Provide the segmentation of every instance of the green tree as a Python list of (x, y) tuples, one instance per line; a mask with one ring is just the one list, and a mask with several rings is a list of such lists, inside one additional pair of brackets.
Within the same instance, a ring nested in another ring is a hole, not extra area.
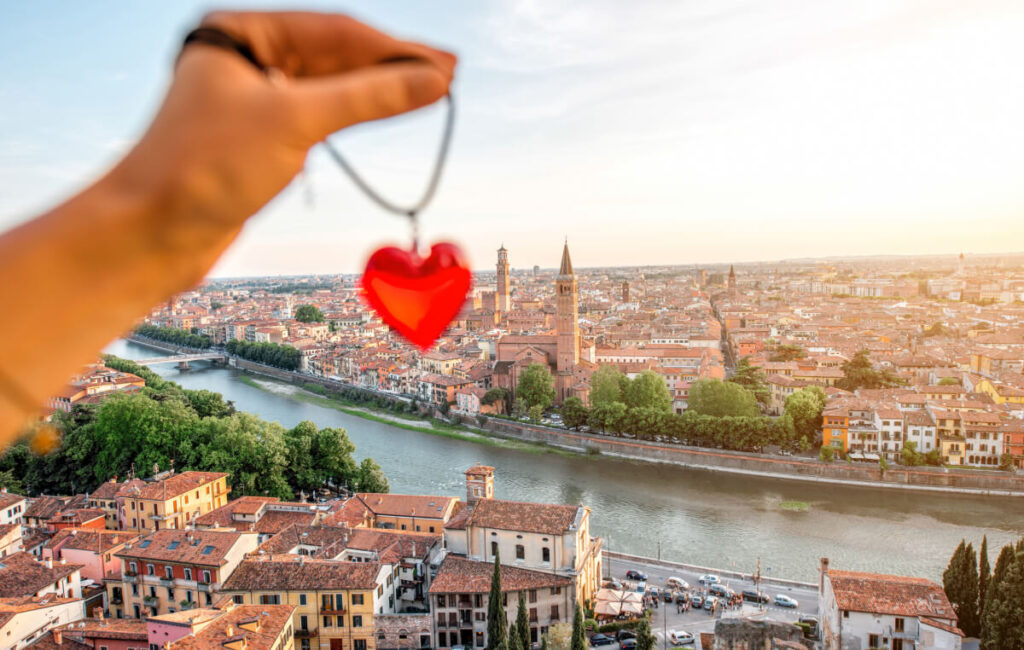
[(550, 626), (547, 633), (543, 638), (543, 642), (546, 642), (546, 647), (550, 650), (571, 650), (573, 635), (573, 627), (570, 623), (564, 622)]
[[(1009, 545), (1003, 549), (997, 562), (994, 576), (989, 588), (989, 597), (986, 602), (981, 643), (982, 650), (1017, 650), (1024, 647), (1024, 555), (1018, 542), (1018, 548), (1014, 549)], [(961, 620), (960, 627), (967, 634)]]
[(721, 416), (743, 416), (752, 417), (760, 414), (754, 395), (739, 385), (714, 379), (700, 379), (692, 384), (689, 393), (689, 409), (700, 415)]
[(592, 406), (624, 401), (623, 394), (623, 386), (629, 380), (615, 365), (603, 364), (591, 375), (590, 402)]
[(806, 356), (806, 350), (802, 347), (798, 345), (788, 344), (778, 346), (773, 354), (769, 357), (769, 361), (776, 362), (786, 362), (801, 359)]
[(981, 647), (999, 649), (1000, 645), (995, 641), (1002, 638), (1004, 634), (1002, 627), (1004, 623), (1002, 615), (1003, 604), (1006, 594), (1002, 584), (1010, 567), (1014, 563), (1016, 556), (1013, 545), (1007, 544), (1002, 549), (997, 559), (991, 580), (986, 591), (981, 618)]
[(938, 385), (941, 386), (956, 386), (960, 385), (960, 381), (953, 377), (944, 377), (939, 380)]
[(528, 650), (531, 646), (530, 628), (526, 603), (525, 598), (525, 592), (519, 592), (519, 599), (517, 615), (515, 626), (517, 630), (517, 634), (522, 648)]
[(979, 583), (977, 608), (979, 619), (979, 625), (989, 584), (992, 576), (989, 562), (987, 544), (987, 534), (983, 538), (978, 555), (979, 564), (978, 569)]
[(13, 469), (8, 469), (0, 471), (0, 487), (7, 491), (20, 494), (23, 489), (21, 482), (14, 474)]
[(821, 447), (819, 454), (820, 459), (827, 462), (831, 462), (835, 456), (835, 449), (830, 446), (826, 445)]
[(575, 603), (574, 612), (571, 643), (570, 650), (587, 650), (588, 645), (587, 643), (583, 618), (581, 609), (579, 603)]
[(917, 451), (916, 442), (912, 440), (909, 440), (904, 443), (900, 453), (901, 463), (910, 466), (919, 466), (925, 464), (925, 455)]
[(853, 358), (842, 365), (844, 377), (837, 382), (836, 386), (844, 390), (855, 391), (861, 388), (875, 389), (899, 385), (904, 383), (887, 369), (881, 370), (875, 369), (870, 359), (868, 350), (864, 349), (856, 353)]
[(650, 370), (644, 370), (633, 379), (624, 384), (623, 401), (628, 408), (653, 408), (665, 411), (671, 411), (672, 399), (665, 381), (660, 375)]
[(1013, 471), (1015, 466), (1015, 458), (1013, 454), (1006, 452), (1008, 453), (1003, 453), (1000, 457), (999, 468), (1000, 470), (1009, 471)]
[(626, 408), (624, 404), (620, 402), (613, 402), (595, 405), (590, 411), (588, 418), (588, 426), (592, 429), (598, 431), (607, 431), (615, 433), (621, 433), (626, 420)]
[(636, 633), (637, 650), (655, 650), (657, 639), (651, 631), (649, 618), (645, 616), (640, 621), (635, 629)]
[(960, 629), (969, 637), (977, 637), (980, 631), (978, 616), (978, 588), (979, 584), (977, 556), (971, 544), (966, 544), (963, 539), (952, 556), (949, 564), (943, 575), (943, 588), (958, 617)]
[(535, 423), (539, 423), (542, 419), (543, 415), (543, 409), (540, 404), (532, 405), (528, 410), (528, 416), (531, 422)]
[(500, 557), (496, 551), (488, 601), (487, 628), (487, 650), (507, 650), (506, 626), (507, 621), (502, 598)]
[(759, 405), (766, 406), (770, 400), (770, 395), (765, 375), (761, 368), (751, 364), (749, 356), (746, 356), (740, 359), (733, 375), (727, 381), (741, 386), (753, 394)]
[(296, 308), (294, 316), (296, 320), (306, 323), (317, 322), (324, 322), (325, 318), (322, 312), (317, 306), (310, 304), (303, 304)]
[(522, 398), (528, 407), (539, 406), (543, 412), (555, 399), (554, 381), (549, 369), (546, 365), (532, 362), (523, 372), (519, 378), (516, 393), (517, 398)]
[(358, 480), (359, 490), (363, 492), (382, 493), (388, 493), (390, 490), (389, 482), (379, 465), (371, 458), (367, 457), (360, 463), (358, 475)]
[(812, 440), (816, 438), (822, 426), (822, 414), (827, 398), (823, 390), (817, 386), (810, 386), (794, 392), (788, 396), (785, 402), (785, 414), (792, 418), (796, 437), (806, 437)]
[(521, 638), (515, 621), (509, 624), (508, 634), (506, 643), (508, 650), (525, 650), (525, 647)]
[(501, 404), (500, 413), (508, 412), (510, 406), (508, 402), (510, 394), (507, 389), (499, 387), (495, 387), (488, 390), (481, 400), (481, 404), (489, 406), (495, 404)]
[(576, 429), (586, 423), (589, 413), (587, 409), (580, 398), (576, 396), (571, 396), (566, 399), (563, 404), (560, 412), (564, 423), (569, 429)]

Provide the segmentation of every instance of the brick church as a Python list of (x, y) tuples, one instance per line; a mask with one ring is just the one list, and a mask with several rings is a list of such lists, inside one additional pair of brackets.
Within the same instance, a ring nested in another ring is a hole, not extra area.
[[(593, 344), (582, 341), (578, 320), (578, 286), (567, 243), (564, 247), (556, 285), (554, 329), (535, 334), (507, 334), (498, 339), (493, 381), (495, 386), (509, 389), (514, 394), (520, 373), (533, 363), (540, 363), (548, 366), (553, 376), (557, 404), (561, 404), (568, 396), (576, 396), (587, 402), (591, 374), (597, 369), (593, 354)], [(511, 304), (508, 251), (503, 247), (498, 252), (496, 291), (494, 295), (495, 311), (499, 320), (509, 313)]]

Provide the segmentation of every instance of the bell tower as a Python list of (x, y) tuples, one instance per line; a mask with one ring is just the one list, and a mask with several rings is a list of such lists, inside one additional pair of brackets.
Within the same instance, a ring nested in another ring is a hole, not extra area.
[(472, 504), (481, 499), (493, 499), (493, 494), (494, 467), (478, 464), (466, 470), (467, 503)]
[(496, 279), (495, 304), (495, 311), (504, 314), (510, 311), (510, 270), (507, 249), (502, 245), (497, 252)]
[(579, 362), (580, 352), (580, 334), (578, 320), (578, 287), (566, 241), (563, 251), (560, 268), (556, 283), (556, 323), (557, 339), (556, 360), (558, 401), (562, 402), (568, 395), (568, 390), (571, 385), (575, 368)]

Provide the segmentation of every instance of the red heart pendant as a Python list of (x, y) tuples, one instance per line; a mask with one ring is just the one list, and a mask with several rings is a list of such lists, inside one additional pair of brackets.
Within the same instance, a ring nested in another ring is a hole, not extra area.
[(460, 311), (471, 285), (471, 273), (460, 249), (452, 243), (438, 243), (433, 245), (429, 256), (424, 259), (417, 252), (393, 247), (380, 248), (373, 253), (367, 263), (362, 280), (362, 285), (369, 303), (387, 324), (424, 351), (431, 346)]

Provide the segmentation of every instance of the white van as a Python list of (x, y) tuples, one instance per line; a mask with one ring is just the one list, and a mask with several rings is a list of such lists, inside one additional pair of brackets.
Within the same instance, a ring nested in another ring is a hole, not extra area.
[(675, 576), (667, 578), (666, 583), (667, 586), (673, 589), (684, 590), (690, 590), (690, 585), (686, 581), (681, 578)]

